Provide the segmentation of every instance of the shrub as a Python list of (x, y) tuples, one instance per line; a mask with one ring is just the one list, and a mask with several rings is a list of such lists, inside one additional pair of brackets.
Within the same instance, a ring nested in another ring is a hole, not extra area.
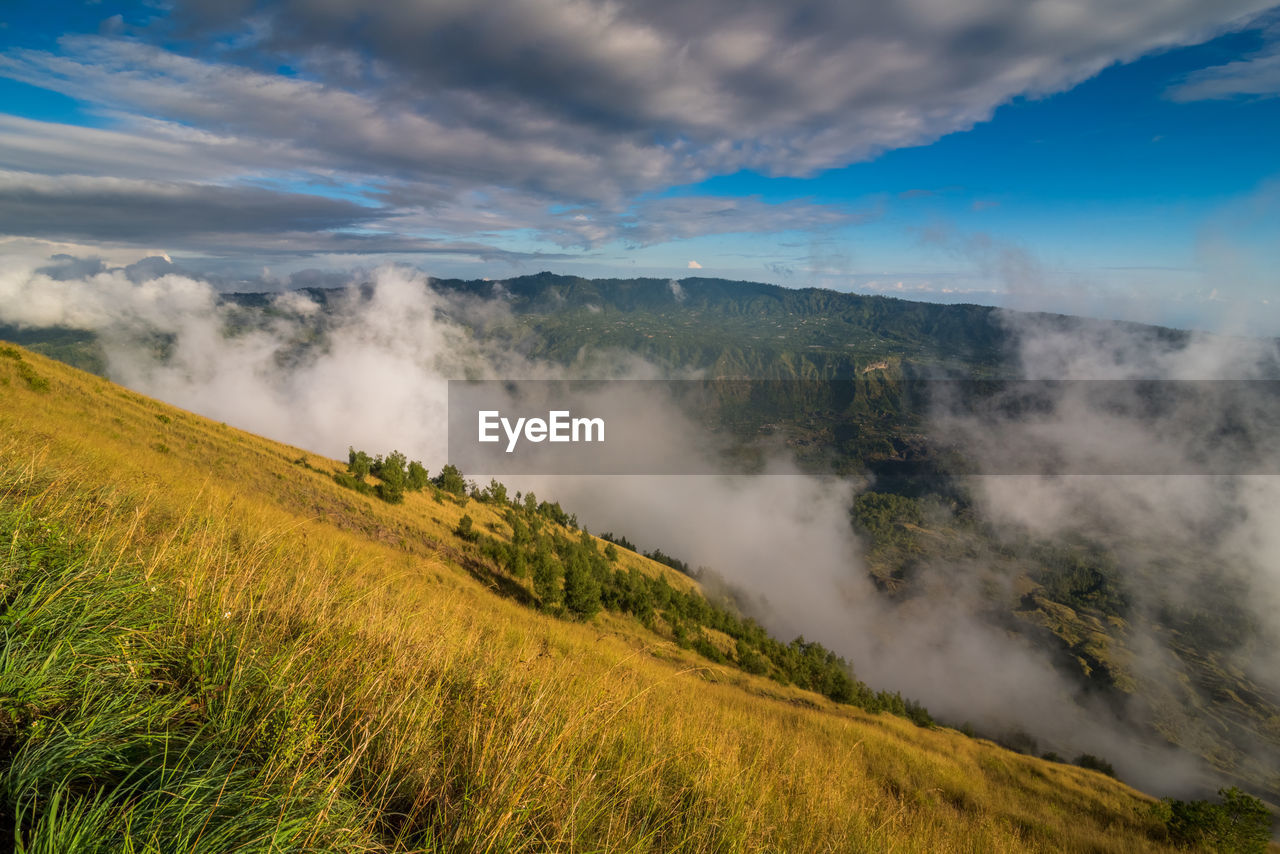
[(50, 387), (49, 381), (34, 371), (29, 365), (24, 362), (18, 362), (17, 369), (19, 374), (30, 390), (35, 392), (44, 393), (49, 391)]
[(403, 503), (404, 493), (404, 488), (402, 484), (398, 482), (385, 481), (378, 484), (376, 491), (377, 496), (384, 501), (391, 504)]
[(344, 487), (358, 492), (362, 494), (371, 495), (374, 491), (372, 486), (357, 478), (349, 472), (341, 472), (333, 475), (335, 482)]
[(726, 663), (727, 659), (720, 649), (713, 644), (706, 636), (700, 633), (693, 641), (692, 646), (694, 650), (704, 657), (714, 662), (722, 664)]

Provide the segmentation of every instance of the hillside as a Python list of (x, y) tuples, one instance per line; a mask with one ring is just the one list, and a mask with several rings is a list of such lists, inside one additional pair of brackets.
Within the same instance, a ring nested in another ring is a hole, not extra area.
[[(5, 643), (0, 817), (25, 851), (64, 851), (75, 837), (114, 851), (123, 836), (169, 851), (231, 847), (286, 850), (1056, 850), (1127, 851), (1161, 848), (1166, 831), (1151, 799), (1104, 775), (1015, 753), (957, 733), (855, 708), (708, 661), (629, 620), (606, 612), (582, 623), (547, 616), (491, 589), (473, 545), (453, 534), (465, 511), (480, 530), (503, 531), (503, 518), (477, 500), (450, 501), (412, 493), (396, 506), (341, 488), (332, 478), (342, 465), (180, 411), (29, 352), (8, 348), (0, 362), (0, 407)], [(680, 586), (692, 582), (625, 551), (621, 560)]]

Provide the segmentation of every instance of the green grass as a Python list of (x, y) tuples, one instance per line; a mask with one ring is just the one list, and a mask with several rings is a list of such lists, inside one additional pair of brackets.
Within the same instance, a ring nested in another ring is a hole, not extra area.
[(108, 553), (90, 535), (39, 514), (28, 496), (51, 485), (6, 470), (0, 473), (0, 543), (0, 586), (4, 601), (0, 627), (0, 812), (15, 834), (9, 841), (20, 852), (122, 851), (365, 850), (346, 828), (359, 822), (361, 807), (342, 794), (333, 770), (321, 761), (327, 742), (322, 731), (333, 720), (318, 718), (309, 710), (323, 708), (305, 688), (282, 677), (279, 657), (244, 648), (245, 634), (229, 620), (217, 623), (208, 608), (185, 609), (171, 586), (146, 577), (139, 566)]

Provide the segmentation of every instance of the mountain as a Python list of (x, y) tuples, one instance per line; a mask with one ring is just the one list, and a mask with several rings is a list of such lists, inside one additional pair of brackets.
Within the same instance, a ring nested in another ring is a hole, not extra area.
[[(939, 451), (937, 432), (904, 402), (914, 380), (931, 376), (1000, 377), (1014, 373), (1021, 331), (1031, 326), (1088, 342), (1119, 337), (1154, 351), (1188, 349), (1193, 336), (1177, 330), (1059, 316), (1003, 314), (981, 306), (939, 306), (885, 298), (707, 279), (598, 281), (544, 274), (499, 282), (432, 280), (444, 311), (474, 339), (577, 372), (617, 355), (636, 356), (673, 373), (692, 370), (717, 378), (763, 377), (801, 386), (805, 395), (746, 407), (723, 406), (713, 415), (744, 443), (776, 431), (802, 463), (820, 471), (871, 472), (874, 484), (850, 501), (849, 520), (868, 547), (865, 566), (849, 566), (874, 581), (874, 594), (896, 625), (908, 627), (965, 608), (1010, 643), (988, 659), (998, 669), (1003, 651), (1029, 650), (1067, 686), (1064, 708), (1077, 705), (1121, 744), (1145, 750), (1174, 750), (1199, 761), (1194, 792), (1232, 784), (1274, 802), (1279, 800), (1280, 697), (1255, 661), (1266, 661), (1267, 627), (1250, 606), (1247, 580), (1223, 548), (1235, 506), (1226, 502), (1194, 527), (1201, 541), (1137, 539), (1122, 524), (1093, 524), (1055, 536), (995, 523), (965, 480), (950, 476), (957, 460)], [(920, 708), (878, 685), (843, 680), (841, 665), (820, 646), (761, 635), (771, 616), (755, 596), (704, 573), (715, 608), (632, 608), (627, 582), (613, 580), (616, 568), (644, 573), (649, 563), (621, 549), (621, 565), (599, 572), (595, 582), (604, 610), (590, 619), (630, 626), (680, 649), (692, 667), (727, 666), (737, 679), (764, 677), (760, 692), (777, 697), (782, 681), (866, 710), (887, 709), (910, 718)], [(516, 550), (510, 514), (472, 498), (470, 534), (450, 559), (512, 603), (540, 607), (531, 567), (539, 552), (536, 540)], [(1074, 738), (1049, 732), (1050, 720), (1017, 726), (970, 722), (962, 702), (940, 705), (936, 692), (927, 703), (939, 720), (1028, 754), (1078, 756)], [(281, 369), (323, 350), (331, 323), (353, 307), (345, 290), (307, 290), (306, 295), (325, 309), (290, 327), (293, 336), (277, 354)], [(100, 340), (77, 330), (10, 330), (28, 344), (90, 368), (104, 366)], [(237, 294), (224, 297), (225, 336), (271, 329), (284, 313), (271, 294)], [(543, 548), (568, 574), (579, 532), (566, 527)], [(434, 519), (438, 542), (457, 542), (461, 515)], [(343, 473), (298, 453), (299, 467), (331, 479)], [(161, 333), (139, 342), (163, 359), (172, 341)], [(581, 556), (589, 575), (598, 571), (605, 545)], [(876, 672), (876, 656), (851, 662), (858, 673)], [(518, 516), (521, 525), (545, 524), (536, 513)], [(733, 578), (733, 566), (715, 566), (718, 576)], [(684, 576), (661, 574), (675, 590)], [(378, 512), (400, 513), (364, 497)], [(452, 501), (436, 491), (432, 503)]]
[[(3, 536), (3, 654), (0, 658), (0, 820), (23, 851), (114, 850), (126, 836), (157, 850), (829, 850), (1159, 850), (1166, 845), (1168, 809), (1104, 774), (1012, 752), (952, 730), (872, 713), (711, 660), (631, 617), (608, 611), (580, 621), (529, 607), (532, 582), (503, 571), (477, 541), (511, 542), (508, 506), (431, 487), (391, 504), (340, 485), (345, 465), (212, 422), (15, 347), (0, 351), (0, 531)], [(697, 591), (694, 581), (620, 548), (621, 565), (683, 591)], [(548, 518), (543, 528), (608, 549)]]

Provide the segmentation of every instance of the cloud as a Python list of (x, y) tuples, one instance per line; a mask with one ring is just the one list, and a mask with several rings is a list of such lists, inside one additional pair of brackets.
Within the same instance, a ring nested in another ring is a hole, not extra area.
[(261, 140), (268, 158), (284, 149), (294, 160), (294, 168), (329, 169), (399, 180), (462, 179), (472, 184), (515, 187), (583, 200), (609, 199), (676, 176), (697, 178), (706, 172), (673, 169), (674, 155), (666, 148), (578, 128), (548, 127), (544, 121), (518, 110), (491, 116), (456, 117), (449, 103), (409, 101), (391, 85), (353, 90), (334, 85), (185, 56), (132, 40), (73, 35), (60, 41), (65, 54), (18, 49), (0, 58), (0, 74), (99, 104), (118, 114), (127, 128), (137, 118), (199, 129), (220, 138)]
[[(1074, 3), (981, 0), (961, 6), (926, 0), (908, 9), (822, 0), (803, 6), (760, 0), (710, 0), (704, 3), (608, 3), (589, 0), (483, 0), (462, 4), (429, 4), (400, 0), (371, 5), (353, 0), (185, 0), (129, 35), (67, 35), (52, 49), (12, 48), (0, 54), (0, 75), (76, 97), (99, 127), (88, 128), (0, 117), (0, 167), (21, 172), (202, 184), (304, 186), (328, 182), (397, 213), (397, 227), (432, 237), (527, 231), (561, 246), (646, 245), (699, 234), (818, 228), (858, 220), (862, 214), (806, 201), (771, 204), (696, 197), (645, 200), (645, 194), (747, 169), (770, 175), (809, 175), (972, 127), (1012, 98), (1059, 92), (1109, 66), (1155, 50), (1202, 41), (1264, 7), (1269, 0), (1136, 4), (1118, 12), (1103, 0)], [(289, 202), (272, 201), (253, 227), (267, 234)], [(320, 208), (338, 218), (362, 215), (331, 200)], [(146, 213), (126, 206), (117, 219)]]
[[(1280, 495), (1280, 477), (1261, 474), (1280, 470), (1274, 443), (1272, 401), (1266, 391), (1221, 380), (1274, 379), (1280, 366), (1278, 342), (1194, 333), (1173, 336), (1153, 327), (1069, 321), (1061, 317), (1003, 312), (999, 316), (1014, 338), (1020, 377), (1053, 382), (1035, 384), (1038, 401), (999, 418), (973, 419), (937, 414), (931, 431), (954, 442), (979, 471), (1034, 471), (1051, 460), (1070, 475), (979, 476), (970, 484), (983, 514), (1001, 534), (1100, 544), (1111, 557), (1118, 586), (1128, 600), (1129, 619), (1115, 638), (1124, 651), (1114, 657), (1138, 682), (1146, 704), (1130, 704), (1124, 718), (1159, 732), (1191, 751), (1232, 763), (1257, 780), (1272, 780), (1280, 761), (1274, 740), (1267, 740), (1263, 718), (1220, 724), (1215, 700), (1189, 663), (1203, 657), (1252, 685), (1258, 696), (1275, 697), (1280, 690), (1280, 663), (1275, 652), (1279, 634), (1280, 574), (1276, 570), (1280, 546), (1272, 522)], [(1196, 633), (1190, 622), (1208, 610), (1219, 616), (1234, 632), (1200, 632), (1194, 649), (1179, 632)], [(1137, 761), (1128, 746), (1115, 745), (1126, 766)], [(1164, 392), (1136, 380), (1165, 380)], [(1146, 783), (1167, 788), (1173, 781)], [(1186, 474), (1206, 470), (1223, 474)]]
[(282, 192), (264, 188), (70, 175), (54, 176), (0, 170), (0, 235), (145, 247), (162, 244), (192, 252), (246, 255), (370, 255), (391, 253), (409, 255), (458, 255), (489, 260), (555, 259), (566, 256), (549, 253), (515, 252), (486, 244), (407, 236), (387, 227), (396, 212), (310, 194)]
[(225, 180), (249, 173), (307, 165), (304, 159), (288, 147), (194, 131), (172, 123), (129, 117), (121, 127), (109, 129), (41, 121), (0, 114), (0, 168), (44, 174), (69, 174), (155, 180)]
[(0, 233), (66, 239), (115, 240), (131, 241), (143, 236), (150, 242), (217, 233), (323, 231), (367, 226), (387, 213), (346, 201), (301, 194), (276, 192), (259, 188), (80, 176), (50, 176), (0, 171)]
[(1166, 94), (1172, 100), (1182, 102), (1202, 100), (1220, 100), (1241, 97), (1269, 98), (1280, 95), (1280, 47), (1273, 47), (1269, 52), (1248, 59), (1205, 69), (1192, 74), (1182, 83), (1169, 89)]
[[(1208, 6), (1191, 0), (1131, 6), (1119, 15), (1110, 4), (1081, 2), (1066, 10), (1052, 4), (986, 0), (963, 6), (926, 2), (916, 12), (829, 0), (796, 6), (764, 0), (604, 4), (574, 0), (490, 0), (458, 5), (427, 5), (400, 0), (371, 7), (355, 0), (262, 0), (232, 6), (195, 0), (179, 4), (179, 15), (199, 32), (235, 32), (247, 14), (268, 21), (256, 48), (303, 60), (331, 80), (351, 83), (332, 71), (334, 56), (376, 58), (377, 66), (404, 91), (466, 92), (468, 103), (452, 105), (463, 118), (499, 122), (501, 116), (537, 117), (551, 127), (577, 129), (588, 145), (604, 139), (657, 140), (662, 148), (683, 154), (675, 168), (755, 169), (775, 174), (802, 174), (872, 156), (890, 148), (919, 144), (986, 119), (996, 106), (1019, 94), (1041, 95), (1065, 89), (1116, 61), (1125, 61), (1155, 49), (1198, 41), (1240, 17), (1266, 8), (1266, 0), (1238, 0)], [(359, 74), (375, 63), (354, 61), (338, 65)]]
[(99, 27), (99, 32), (104, 35), (115, 35), (122, 34), (125, 30), (123, 15), (118, 13), (101, 21)]
[(702, 269), (702, 265), (695, 260), (690, 260), (687, 265), (687, 269)]
[[(843, 204), (828, 204), (797, 200), (767, 202), (758, 196), (685, 196), (674, 198), (646, 199), (623, 205), (587, 205), (549, 208), (543, 199), (524, 193), (486, 190), (465, 192), (455, 199), (444, 198), (419, 211), (396, 210), (396, 223), (402, 227), (463, 233), (490, 234), (517, 228), (533, 228), (539, 238), (561, 247), (589, 249), (618, 241), (634, 248), (707, 235), (769, 233), (788, 231), (819, 232), (869, 222), (880, 216), (882, 207), (858, 208)], [(409, 197), (388, 193), (380, 197), (390, 202), (411, 203)]]
[(47, 276), (56, 281), (63, 281), (88, 278), (99, 274), (107, 270), (107, 266), (101, 258), (93, 257), (84, 258), (64, 253), (53, 254), (49, 259), (52, 263), (36, 269), (35, 274)]
[(819, 232), (845, 226), (865, 224), (881, 216), (881, 206), (859, 209), (844, 205), (815, 203), (799, 200), (767, 202), (757, 196), (728, 197), (720, 196), (686, 196), (643, 201), (617, 217), (613, 229), (617, 237), (632, 245), (649, 245), (710, 234), (749, 233), (775, 233), (791, 231)]
[(1223, 100), (1235, 98), (1268, 98), (1280, 95), (1280, 23), (1273, 23), (1265, 31), (1266, 44), (1262, 49), (1243, 59), (1194, 71), (1179, 83), (1166, 89), (1165, 97), (1177, 102), (1186, 102), (1204, 100)]

